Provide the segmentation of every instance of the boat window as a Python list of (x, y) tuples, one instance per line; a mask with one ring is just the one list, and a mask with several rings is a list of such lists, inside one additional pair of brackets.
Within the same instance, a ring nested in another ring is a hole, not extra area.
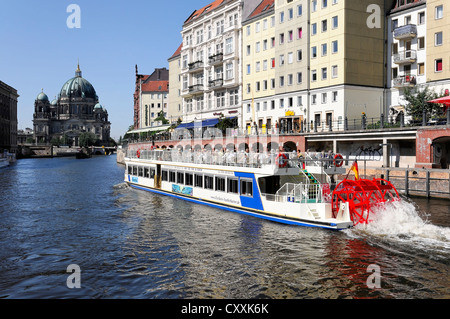
[(128, 174), (131, 175), (132, 175), (132, 166), (130, 165), (128, 165)]
[(221, 191), (225, 192), (225, 187), (226, 183), (225, 182), (225, 178), (216, 176), (215, 179), (215, 190), (217, 191)]
[(199, 187), (202, 188), (203, 186), (203, 175), (198, 175), (196, 174), (194, 178), (195, 186), (195, 187)]
[(211, 176), (204, 176), (204, 188), (207, 189), (214, 189), (214, 178)]
[(168, 181), (168, 172), (167, 170), (163, 170), (162, 173), (162, 181)]
[(177, 172), (177, 183), (180, 184), (184, 184), (184, 174), (181, 172)]
[(241, 195), (245, 196), (249, 196), (252, 197), (253, 195), (253, 184), (252, 180), (249, 180), (241, 179), (240, 187), (241, 191)]
[(227, 188), (229, 193), (233, 193), (237, 194), (239, 192), (238, 185), (238, 179), (236, 178), (228, 178), (227, 181)]
[(169, 174), (169, 182), (174, 183), (176, 182), (176, 173), (174, 171), (170, 171)]
[(149, 178), (149, 168), (148, 167), (144, 167), (144, 176), (145, 178)]
[(136, 176), (137, 176), (137, 166), (133, 166), (133, 175)]
[(155, 170), (156, 169), (152, 168), (150, 170), (150, 178), (154, 179), (155, 175)]
[(191, 173), (185, 173), (185, 185), (189, 186), (193, 186), (193, 174)]

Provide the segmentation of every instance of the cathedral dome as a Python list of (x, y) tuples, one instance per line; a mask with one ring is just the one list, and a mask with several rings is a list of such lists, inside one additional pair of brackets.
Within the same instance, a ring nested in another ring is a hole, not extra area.
[(91, 83), (85, 79), (81, 75), (81, 71), (78, 66), (75, 77), (67, 81), (63, 86), (60, 93), (60, 98), (91, 98), (97, 101), (97, 95), (95, 90)]
[(50, 101), (49, 100), (48, 96), (44, 93), (42, 92), (38, 95), (37, 100), (44, 102)]

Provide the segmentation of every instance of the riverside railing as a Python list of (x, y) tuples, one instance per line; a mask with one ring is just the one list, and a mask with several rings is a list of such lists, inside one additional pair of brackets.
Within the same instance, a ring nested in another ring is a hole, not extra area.
[(161, 141), (176, 141), (190, 139), (212, 139), (216, 137), (236, 137), (259, 136), (312, 134), (316, 133), (373, 130), (379, 130), (401, 128), (414, 128), (426, 126), (444, 126), (450, 123), (450, 107), (446, 114), (441, 116), (430, 117), (425, 114), (419, 119), (412, 119), (407, 121), (402, 113), (398, 116), (395, 122), (389, 120), (382, 114), (378, 117), (367, 118), (364, 114), (361, 118), (331, 120), (325, 121), (312, 121), (309, 123), (302, 121), (298, 123), (289, 122), (289, 118), (282, 120), (280, 124), (276, 124), (271, 127), (267, 127), (249, 126), (245, 128), (229, 128), (223, 131), (216, 128), (198, 126), (193, 128), (185, 129), (178, 129), (166, 130), (157, 134), (152, 135), (144, 133), (134, 134), (128, 138), (130, 142)]
[(384, 178), (389, 181), (390, 181), (396, 186), (397, 190), (408, 196), (424, 196), (428, 198), (435, 197), (450, 199), (450, 170), (434, 169), (433, 170), (427, 169), (386, 169)]

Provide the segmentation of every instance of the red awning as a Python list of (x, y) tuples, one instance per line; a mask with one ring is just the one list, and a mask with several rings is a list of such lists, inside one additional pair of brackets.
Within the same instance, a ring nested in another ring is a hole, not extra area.
[(450, 106), (450, 96), (444, 96), (446, 97), (439, 98), (434, 100), (428, 101), (430, 103), (443, 104), (447, 106)]

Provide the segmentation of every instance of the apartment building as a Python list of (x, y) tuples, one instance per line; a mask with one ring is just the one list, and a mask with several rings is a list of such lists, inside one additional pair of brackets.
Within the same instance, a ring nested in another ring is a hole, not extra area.
[(274, 83), (276, 96), (275, 107), (281, 113), (277, 124), (281, 132), (298, 132), (301, 130), (302, 122), (308, 118), (308, 96), (310, 85), (308, 74), (310, 65), (309, 52), (310, 45), (309, 28), (309, 18), (310, 2), (301, 0), (276, 0), (275, 3), (275, 55), (276, 75)]
[(255, 8), (261, 0), (217, 0), (196, 11), (184, 22), (182, 30), (183, 46), (181, 50), (181, 96), (183, 100), (184, 123), (203, 122), (203, 126), (208, 125), (215, 125), (220, 117), (235, 118), (241, 125), (242, 113), (242, 22)]
[[(361, 118), (363, 113), (368, 117), (379, 117), (384, 111), (383, 95), (385, 83), (385, 26), (384, 14), (387, 8), (384, 0), (364, 1), (322, 0), (312, 0), (310, 11), (310, 79), (309, 123), (318, 123), (318, 129), (328, 129), (331, 121), (336, 125), (343, 126), (343, 122), (346, 117), (350, 119)], [(367, 24), (371, 14), (368, 10), (368, 5), (373, 5), (380, 9), (379, 27)]]
[(410, 0), (412, 1), (398, 0), (395, 5), (388, 15), (388, 36), (387, 43), (388, 61), (387, 86), (389, 90), (388, 102), (391, 120), (395, 120), (397, 115), (401, 112), (405, 113), (404, 99), (403, 98), (405, 88), (420, 85), (424, 85), (427, 81), (427, 76), (426, 71), (429, 66), (427, 62), (427, 48), (426, 44), (429, 40), (427, 33), (427, 6), (425, 0)]
[(168, 114), (168, 94), (169, 90), (168, 86), (169, 72), (166, 68), (157, 68), (150, 76), (146, 76), (140, 84), (140, 123), (139, 128), (145, 128), (161, 126), (163, 124), (160, 117), (162, 114), (167, 120)]
[(243, 73), (243, 121), (247, 127), (252, 127), (256, 124), (258, 128), (264, 131), (272, 129), (273, 121), (277, 121), (280, 114), (277, 114), (277, 110), (275, 106), (275, 80), (276, 76), (275, 71), (275, 31), (274, 0), (263, 0), (260, 4), (243, 23), (243, 46), (242, 63), (244, 68)]
[(16, 89), (12, 87), (1, 81), (0, 82), (0, 150), (1, 154), (5, 149), (12, 153), (17, 153), (17, 135), (18, 128), (17, 109), (17, 105), (19, 96)]
[(427, 38), (426, 47), (427, 51), (426, 68), (426, 75), (427, 81), (432, 88), (438, 93), (442, 91), (447, 95), (450, 88), (450, 3), (446, 0), (426, 0), (427, 12), (426, 16), (427, 26)]
[(181, 63), (181, 55), (182, 43), (172, 56), (168, 59), (169, 65), (169, 81), (168, 104), (168, 119), (172, 125), (183, 120), (184, 116), (182, 107), (183, 101), (181, 95)]

